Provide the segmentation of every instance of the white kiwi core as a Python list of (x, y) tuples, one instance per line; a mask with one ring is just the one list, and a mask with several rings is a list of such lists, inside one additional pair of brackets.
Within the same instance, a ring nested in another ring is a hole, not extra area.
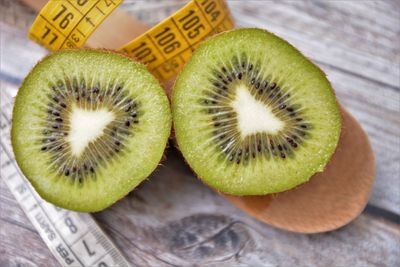
[(243, 138), (249, 135), (254, 134), (259, 132), (263, 132), (269, 134), (276, 134), (285, 127), (285, 123), (272, 113), (272, 109), (264, 104), (253, 97), (245, 85), (241, 84), (236, 90), (236, 94), (235, 99), (231, 104), (231, 105), (237, 114), (239, 131)]
[(88, 145), (91, 142), (95, 140), (99, 137), (104, 134), (104, 130), (108, 124), (114, 120), (115, 116), (111, 111), (105, 108), (94, 110), (88, 110), (73, 106), (70, 115), (70, 127), (68, 137), (67, 139), (70, 144), (73, 155), (79, 157)]

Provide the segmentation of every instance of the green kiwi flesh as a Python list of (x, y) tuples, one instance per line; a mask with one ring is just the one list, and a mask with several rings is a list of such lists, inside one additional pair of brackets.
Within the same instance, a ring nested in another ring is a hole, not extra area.
[(194, 171), (205, 183), (219, 191), (234, 195), (263, 195), (287, 190), (309, 180), (312, 175), (323, 170), (337, 147), (341, 129), (341, 113), (332, 88), (322, 71), (286, 41), (266, 31), (258, 29), (238, 29), (217, 35), (202, 43), (192, 56), (177, 79), (172, 95), (172, 111), (177, 144), (185, 159)]
[(144, 66), (124, 56), (107, 51), (91, 50), (66, 50), (51, 54), (36, 65), (22, 83), (15, 100), (12, 121), (11, 139), (16, 160), (21, 170), (41, 196), (46, 200), (58, 206), (73, 210), (91, 212), (101, 210), (109, 206), (130, 192), (156, 168), (162, 158), (170, 133), (172, 121), (168, 98), (156, 79), (152, 76)]

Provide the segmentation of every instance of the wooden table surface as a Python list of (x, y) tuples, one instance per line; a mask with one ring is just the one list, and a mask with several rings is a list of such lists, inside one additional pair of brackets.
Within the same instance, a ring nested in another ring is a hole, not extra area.
[[(400, 266), (400, 47), (400, 1), (385, 1), (349, 0), (344, 1), (231, 1), (229, 4), (238, 27), (258, 27), (267, 29), (288, 40), (323, 69), (336, 90), (339, 101), (359, 120), (369, 136), (376, 156), (377, 166), (376, 180), (370, 200), (364, 212), (350, 224), (334, 232), (311, 235), (302, 235), (279, 230), (252, 219), (198, 181), (183, 163), (178, 151), (170, 149), (167, 154), (168, 159), (150, 178), (125, 198), (106, 210), (92, 215), (133, 264), (141, 266), (308, 266)], [(0, 0), (1, 66), (0, 70), (1, 90), (16, 88), (32, 66), (47, 52), (26, 38), (26, 33), (35, 16), (31, 10), (17, 1)], [(4, 182), (0, 179), (0, 266), (59, 266), (9, 191)], [(183, 1), (125, 1), (122, 7), (130, 13), (151, 24), (182, 6)]]

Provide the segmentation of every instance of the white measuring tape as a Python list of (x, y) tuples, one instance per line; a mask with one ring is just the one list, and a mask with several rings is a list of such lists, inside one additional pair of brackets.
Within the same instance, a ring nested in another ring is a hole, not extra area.
[(97, 224), (90, 214), (74, 212), (68, 210), (62, 209), (48, 203), (41, 199), (20, 171), (15, 161), (9, 138), (13, 100), (10, 93), (12, 86), (2, 86), (0, 94), (1, 99), (0, 142), (0, 159), (1, 166), (0, 173), (2, 178), (22, 208), (25, 213), (57, 260), (64, 266), (94, 266), (101, 267), (122, 266), (120, 267), (131, 266), (128, 262)]

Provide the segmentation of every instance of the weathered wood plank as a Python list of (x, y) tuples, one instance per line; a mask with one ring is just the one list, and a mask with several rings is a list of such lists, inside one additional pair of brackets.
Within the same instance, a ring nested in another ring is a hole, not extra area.
[(286, 39), (311, 58), (329, 64), (371, 80), (378, 81), (392, 87), (399, 89), (399, 48), (395, 44), (400, 42), (400, 18), (393, 18), (392, 33), (384, 27), (374, 31), (376, 17), (360, 24), (358, 16), (368, 17), (369, 13), (360, 14), (356, 13), (349, 13), (352, 9), (345, 12), (334, 7), (350, 4), (355, 5), (354, 1), (301, 2), (297, 1), (283, 2), (275, 2), (269, 5), (258, 1), (253, 1), (244, 6), (239, 2), (231, 1), (230, 5), (238, 26), (245, 27), (259, 27), (267, 29)]
[(400, 187), (396, 186), (391, 186), (399, 183), (400, 163), (400, 93), (389, 89), (384, 89), (372, 85), (367, 81), (338, 72), (332, 71), (328, 68), (324, 68), (333, 84), (340, 101), (359, 121), (369, 135), (376, 158), (376, 178), (373, 191), (370, 200), (374, 205), (388, 209), (399, 214), (400, 212)]

